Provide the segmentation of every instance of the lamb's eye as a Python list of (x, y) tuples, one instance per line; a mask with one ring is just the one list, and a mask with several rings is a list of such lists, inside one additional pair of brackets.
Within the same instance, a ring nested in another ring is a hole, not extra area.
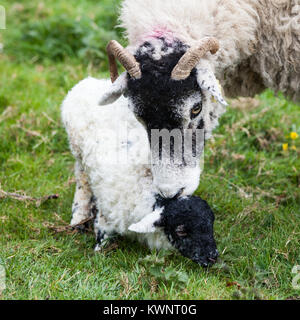
[(193, 119), (197, 117), (200, 113), (202, 110), (202, 103), (198, 103), (200, 104), (196, 104), (191, 110), (191, 119)]
[(183, 237), (187, 236), (187, 231), (186, 233), (185, 226), (183, 225), (179, 225), (179, 227), (178, 225), (175, 231), (176, 233), (179, 237)]

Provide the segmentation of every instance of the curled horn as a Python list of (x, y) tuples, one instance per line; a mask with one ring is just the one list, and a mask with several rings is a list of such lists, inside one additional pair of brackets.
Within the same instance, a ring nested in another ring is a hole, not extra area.
[(177, 64), (174, 68), (172, 72), (171, 78), (174, 80), (183, 80), (187, 78), (190, 74), (193, 68), (199, 63), (201, 58), (209, 51), (214, 55), (219, 49), (219, 42), (216, 38), (212, 37), (206, 37), (201, 39), (199, 43), (187, 50), (187, 51), (181, 58)]
[(107, 48), (106, 48), (109, 60), (109, 64), (111, 79), (112, 82), (116, 82), (115, 81), (119, 76), (116, 62), (116, 58), (122, 64), (132, 78), (140, 78), (141, 76), (141, 71), (139, 63), (136, 60), (134, 56), (123, 47), (117, 41), (113, 40), (112, 40), (108, 43)]

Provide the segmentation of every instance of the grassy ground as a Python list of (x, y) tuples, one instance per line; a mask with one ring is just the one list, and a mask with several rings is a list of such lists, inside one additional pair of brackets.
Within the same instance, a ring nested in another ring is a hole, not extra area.
[[(59, 199), (40, 203), (36, 201), (20, 201), (2, 196), (0, 200), (0, 263), (5, 267), (7, 275), (7, 289), (0, 295), (2, 299), (138, 299), (146, 298), (164, 299), (297, 299), (300, 292), (292, 288), (292, 267), (300, 264), (299, 242), (300, 238), (300, 139), (291, 140), (290, 132), (300, 132), (300, 108), (268, 91), (253, 100), (233, 102), (224, 116), (214, 138), (206, 148), (205, 169), (198, 192), (214, 209), (216, 217), (215, 232), (221, 254), (219, 263), (209, 270), (204, 270), (186, 259), (173, 254), (151, 252), (143, 246), (120, 238), (115, 248), (99, 254), (93, 253), (94, 239), (92, 234), (79, 234), (61, 230), (69, 222), (72, 199), (74, 193), (73, 160), (68, 149), (67, 137), (60, 123), (60, 104), (67, 91), (78, 81), (89, 74), (99, 77), (107, 74), (107, 65), (104, 59), (104, 46), (111, 37), (120, 37), (120, 31), (111, 31), (115, 22), (117, 2), (98, 0), (43, 1), (39, 0), (11, 2), (7, 0), (0, 3), (7, 9), (7, 29), (0, 31), (0, 43), (4, 43), (4, 51), (0, 56), (0, 82), (0, 187), (7, 192), (18, 192), (36, 198), (58, 193)], [(282, 151), (284, 143), (288, 143), (288, 150)]]

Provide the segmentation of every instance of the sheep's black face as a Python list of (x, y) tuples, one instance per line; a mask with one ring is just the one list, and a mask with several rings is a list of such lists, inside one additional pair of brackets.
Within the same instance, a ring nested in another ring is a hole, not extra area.
[[(152, 170), (154, 181), (158, 193), (165, 198), (173, 198), (176, 194), (187, 195), (192, 194), (198, 186), (200, 173), (199, 160), (202, 152), (197, 153), (187, 152), (184, 143), (184, 130), (202, 130), (204, 126), (204, 118), (202, 110), (202, 105), (205, 101), (204, 97), (197, 81), (196, 68), (185, 81), (176, 81), (171, 79), (171, 72), (188, 48), (178, 40), (170, 44), (162, 39), (155, 39), (156, 43), (145, 42), (138, 50), (135, 55), (136, 59), (140, 64), (142, 73), (141, 79), (133, 79), (128, 76), (128, 83), (127, 94), (130, 102), (130, 106), (137, 118), (143, 125), (147, 131), (152, 153)], [(173, 159), (162, 143), (156, 149), (157, 141), (154, 137), (158, 130), (167, 129), (166, 145), (170, 145), (180, 152), (174, 152)], [(198, 150), (203, 150), (204, 130), (198, 145)], [(171, 138), (174, 131), (179, 134), (179, 139)], [(174, 147), (177, 140), (180, 145)]]
[(166, 43), (163, 39), (157, 42), (161, 45), (154, 47), (152, 43), (146, 42), (140, 47), (135, 56), (141, 67), (142, 75), (142, 79), (136, 79), (128, 78), (128, 94), (131, 101), (134, 113), (140, 119), (147, 129), (149, 136), (152, 129), (166, 129), (170, 130), (184, 127), (182, 111), (186, 99), (190, 96), (197, 92), (199, 93), (197, 102), (201, 104), (201, 92), (197, 82), (195, 69), (187, 80), (181, 81), (176, 81), (171, 79), (171, 73), (181, 57), (186, 51), (187, 47), (178, 41), (171, 44)]
[(155, 226), (159, 227), (163, 227), (165, 233), (171, 243), (182, 255), (187, 257), (199, 264), (206, 267), (215, 263), (218, 256), (218, 252), (215, 243), (213, 231), (214, 215), (207, 202), (198, 197), (192, 196), (176, 199), (163, 199), (159, 197), (157, 200), (157, 205), (164, 207), (160, 220), (155, 223)]
[(201, 172), (200, 160), (203, 153), (204, 141), (208, 138), (218, 123), (218, 118), (224, 111), (222, 105), (226, 105), (211, 65), (208, 59), (203, 58), (185, 80), (174, 80), (171, 73), (189, 47), (174, 38), (169, 36), (168, 40), (154, 36), (136, 49), (135, 58), (140, 66), (139, 78), (130, 76), (128, 72), (123, 73), (116, 82), (104, 92), (99, 102), (100, 106), (110, 104), (123, 94), (127, 96), (129, 107), (147, 131), (151, 147), (151, 167), (153, 178), (153, 184), (159, 194), (165, 198), (172, 198), (176, 196), (187, 196), (192, 194), (198, 186)]

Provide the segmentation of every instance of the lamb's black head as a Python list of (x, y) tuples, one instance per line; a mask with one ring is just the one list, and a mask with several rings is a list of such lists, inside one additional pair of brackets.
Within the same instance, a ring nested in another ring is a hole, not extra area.
[(117, 57), (125, 67), (127, 71), (117, 79), (116, 72), (116, 63), (111, 63), (112, 79), (116, 80), (109, 91), (103, 95), (100, 104), (107, 104), (113, 102), (123, 93), (128, 97), (129, 107), (146, 130), (151, 147), (151, 167), (153, 178), (153, 183), (158, 193), (165, 198), (172, 198), (176, 195), (186, 196), (192, 194), (198, 186), (201, 171), (200, 158), (203, 151), (204, 138), (209, 137), (211, 131), (215, 127), (222, 108), (219, 104), (226, 104), (208, 60), (202, 59), (209, 51), (213, 53), (217, 52), (217, 41), (207, 37), (194, 47), (189, 47), (177, 39), (172, 40), (161, 37), (150, 39), (136, 48), (134, 54), (131, 54), (115, 42), (110, 43), (109, 49), (111, 62)]
[(153, 224), (157, 227), (162, 227), (171, 244), (183, 255), (191, 259), (195, 262), (205, 267), (216, 262), (218, 255), (213, 231), (214, 215), (207, 202), (195, 196), (173, 199), (162, 199), (158, 200), (160, 205), (164, 207), (160, 220), (157, 221)]
[(172, 245), (184, 256), (205, 267), (215, 263), (218, 256), (218, 252), (216, 246), (213, 229), (214, 219), (214, 215), (207, 202), (198, 197), (193, 196), (169, 199), (165, 199), (158, 196), (155, 204), (154, 211), (139, 222), (130, 226), (128, 230), (140, 233), (144, 233), (155, 232), (159, 230), (163, 231)]

